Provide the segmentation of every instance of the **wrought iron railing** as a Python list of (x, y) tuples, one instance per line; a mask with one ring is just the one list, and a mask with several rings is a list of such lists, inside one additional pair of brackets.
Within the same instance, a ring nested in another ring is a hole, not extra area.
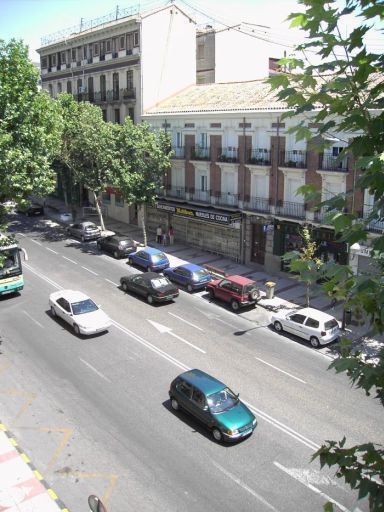
[(279, 159), (279, 166), (283, 167), (294, 168), (298, 168), (305, 169), (307, 166), (307, 156), (306, 151), (298, 150), (293, 150), (291, 151), (284, 151), (280, 152)]
[(347, 157), (340, 158), (340, 157), (328, 152), (325, 152), (319, 155), (319, 170), (322, 170), (338, 172), (348, 172), (348, 162)]
[(172, 186), (166, 189), (166, 195), (170, 197), (179, 198), (185, 199), (186, 195), (185, 187)]
[(191, 152), (191, 159), (194, 160), (200, 160), (209, 161), (210, 159), (210, 148), (208, 147), (193, 146)]
[(256, 165), (260, 165), (267, 166), (271, 165), (271, 159), (270, 150), (259, 148), (260, 149), (256, 149), (248, 150), (246, 153), (246, 162), (247, 164)]
[(172, 158), (177, 159), (184, 159), (185, 157), (185, 148), (184, 146), (182, 147), (173, 147), (172, 149), (173, 153)]
[(217, 161), (220, 162), (236, 163), (239, 161), (238, 154), (238, 148), (232, 147), (228, 147), (226, 148), (219, 148), (218, 150), (217, 157)]
[(276, 207), (276, 214), (281, 215), (286, 217), (299, 218), (305, 218), (306, 213), (305, 212), (305, 206), (303, 203), (299, 203), (286, 201), (280, 201)]
[(245, 208), (261, 212), (264, 212), (269, 213), (271, 210), (270, 199), (268, 198), (255, 197), (251, 196), (252, 197), (246, 197), (244, 203)]
[(217, 194), (216, 204), (226, 206), (238, 206), (239, 196), (238, 194), (234, 194), (229, 192), (220, 192), (220, 194)]

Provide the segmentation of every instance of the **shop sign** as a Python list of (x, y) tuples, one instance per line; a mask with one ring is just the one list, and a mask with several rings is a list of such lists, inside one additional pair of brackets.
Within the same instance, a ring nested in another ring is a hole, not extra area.
[(160, 210), (168, 212), (178, 216), (197, 219), (222, 224), (230, 224), (236, 222), (240, 222), (241, 219), (240, 214), (235, 214), (235, 215), (223, 213), (215, 212), (210, 212), (203, 210), (194, 209), (180, 206), (175, 206), (162, 203), (156, 203), (156, 208)]

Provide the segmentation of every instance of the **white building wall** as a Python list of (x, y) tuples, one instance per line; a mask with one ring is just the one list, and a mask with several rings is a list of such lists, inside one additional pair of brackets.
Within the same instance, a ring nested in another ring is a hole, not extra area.
[(196, 71), (196, 56), (195, 52), (196, 42), (196, 35), (195, 24), (191, 21), (174, 5), (170, 5), (162, 10), (143, 18), (141, 31), (142, 67), (142, 107), (143, 111), (191, 84), (195, 83)]

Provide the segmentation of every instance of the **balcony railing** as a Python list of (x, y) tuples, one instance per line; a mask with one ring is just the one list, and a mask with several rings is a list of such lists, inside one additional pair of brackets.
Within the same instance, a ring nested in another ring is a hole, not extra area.
[[(380, 233), (384, 232), (384, 220), (378, 220), (374, 219), (376, 220), (371, 220), (367, 226), (367, 229), (370, 231)], [(373, 208), (369, 205), (364, 205), (363, 214), (363, 219), (367, 219), (372, 213)], [(383, 213), (382, 219), (384, 219), (384, 215)]]
[(247, 164), (256, 165), (268, 166), (272, 164), (271, 163), (270, 150), (259, 148), (260, 149), (256, 149), (248, 150), (246, 153), (246, 162)]
[(121, 98), (122, 96), (123, 100), (131, 100), (136, 99), (136, 92), (135, 88), (126, 88), (120, 90)]
[(203, 202), (210, 202), (210, 191), (206, 190), (196, 189), (192, 189), (194, 190), (190, 190), (190, 200), (194, 201)]
[(279, 166), (284, 167), (305, 169), (307, 166), (306, 151), (296, 150), (290, 151), (284, 151), (280, 152), (279, 159)]
[(194, 146), (192, 147), (191, 156), (191, 160), (198, 160), (209, 161), (210, 159), (210, 148), (208, 147), (204, 147)]
[(172, 158), (177, 159), (184, 159), (185, 157), (185, 147), (174, 147), (172, 148), (173, 154)]
[(270, 198), (252, 197), (253, 196), (246, 198), (244, 204), (245, 208), (256, 211), (261, 212), (269, 213), (271, 211)]
[(233, 147), (230, 147), (226, 148), (218, 148), (217, 161), (220, 162), (236, 163), (239, 161), (238, 156), (238, 148)]
[(173, 186), (175, 187), (170, 186), (172, 187), (166, 189), (166, 195), (170, 197), (176, 198), (185, 199), (186, 196), (185, 187), (181, 187)]
[(348, 165), (347, 158), (345, 157), (341, 159), (333, 154), (328, 152), (324, 152), (324, 153), (319, 155), (319, 170), (323, 170), (337, 172), (348, 172)]
[(238, 206), (239, 196), (238, 194), (234, 194), (229, 192), (221, 192), (218, 194), (216, 194), (216, 204), (224, 206), (229, 206), (236, 207)]
[(299, 218), (305, 218), (306, 213), (305, 212), (305, 206), (303, 203), (299, 203), (286, 201), (281, 201), (276, 207), (276, 214), (281, 215), (286, 217)]

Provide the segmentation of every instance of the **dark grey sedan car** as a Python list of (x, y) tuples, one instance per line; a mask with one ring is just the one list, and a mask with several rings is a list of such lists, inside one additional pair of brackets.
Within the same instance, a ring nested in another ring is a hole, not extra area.
[(156, 302), (164, 302), (171, 301), (179, 295), (179, 289), (172, 283), (171, 283), (167, 277), (160, 275), (154, 272), (147, 272), (147, 273), (124, 276), (120, 279), (121, 287), (125, 292), (131, 291), (145, 298), (149, 304)]
[(118, 235), (112, 235), (110, 236), (102, 237), (98, 239), (97, 244), (99, 250), (103, 250), (112, 254), (116, 259), (119, 258), (126, 257), (130, 254), (136, 250), (136, 242), (129, 237)]
[(87, 221), (78, 223), (72, 224), (67, 228), (67, 233), (75, 237), (79, 238), (83, 241), (98, 240), (101, 236), (101, 232), (98, 226), (96, 226), (93, 222)]

